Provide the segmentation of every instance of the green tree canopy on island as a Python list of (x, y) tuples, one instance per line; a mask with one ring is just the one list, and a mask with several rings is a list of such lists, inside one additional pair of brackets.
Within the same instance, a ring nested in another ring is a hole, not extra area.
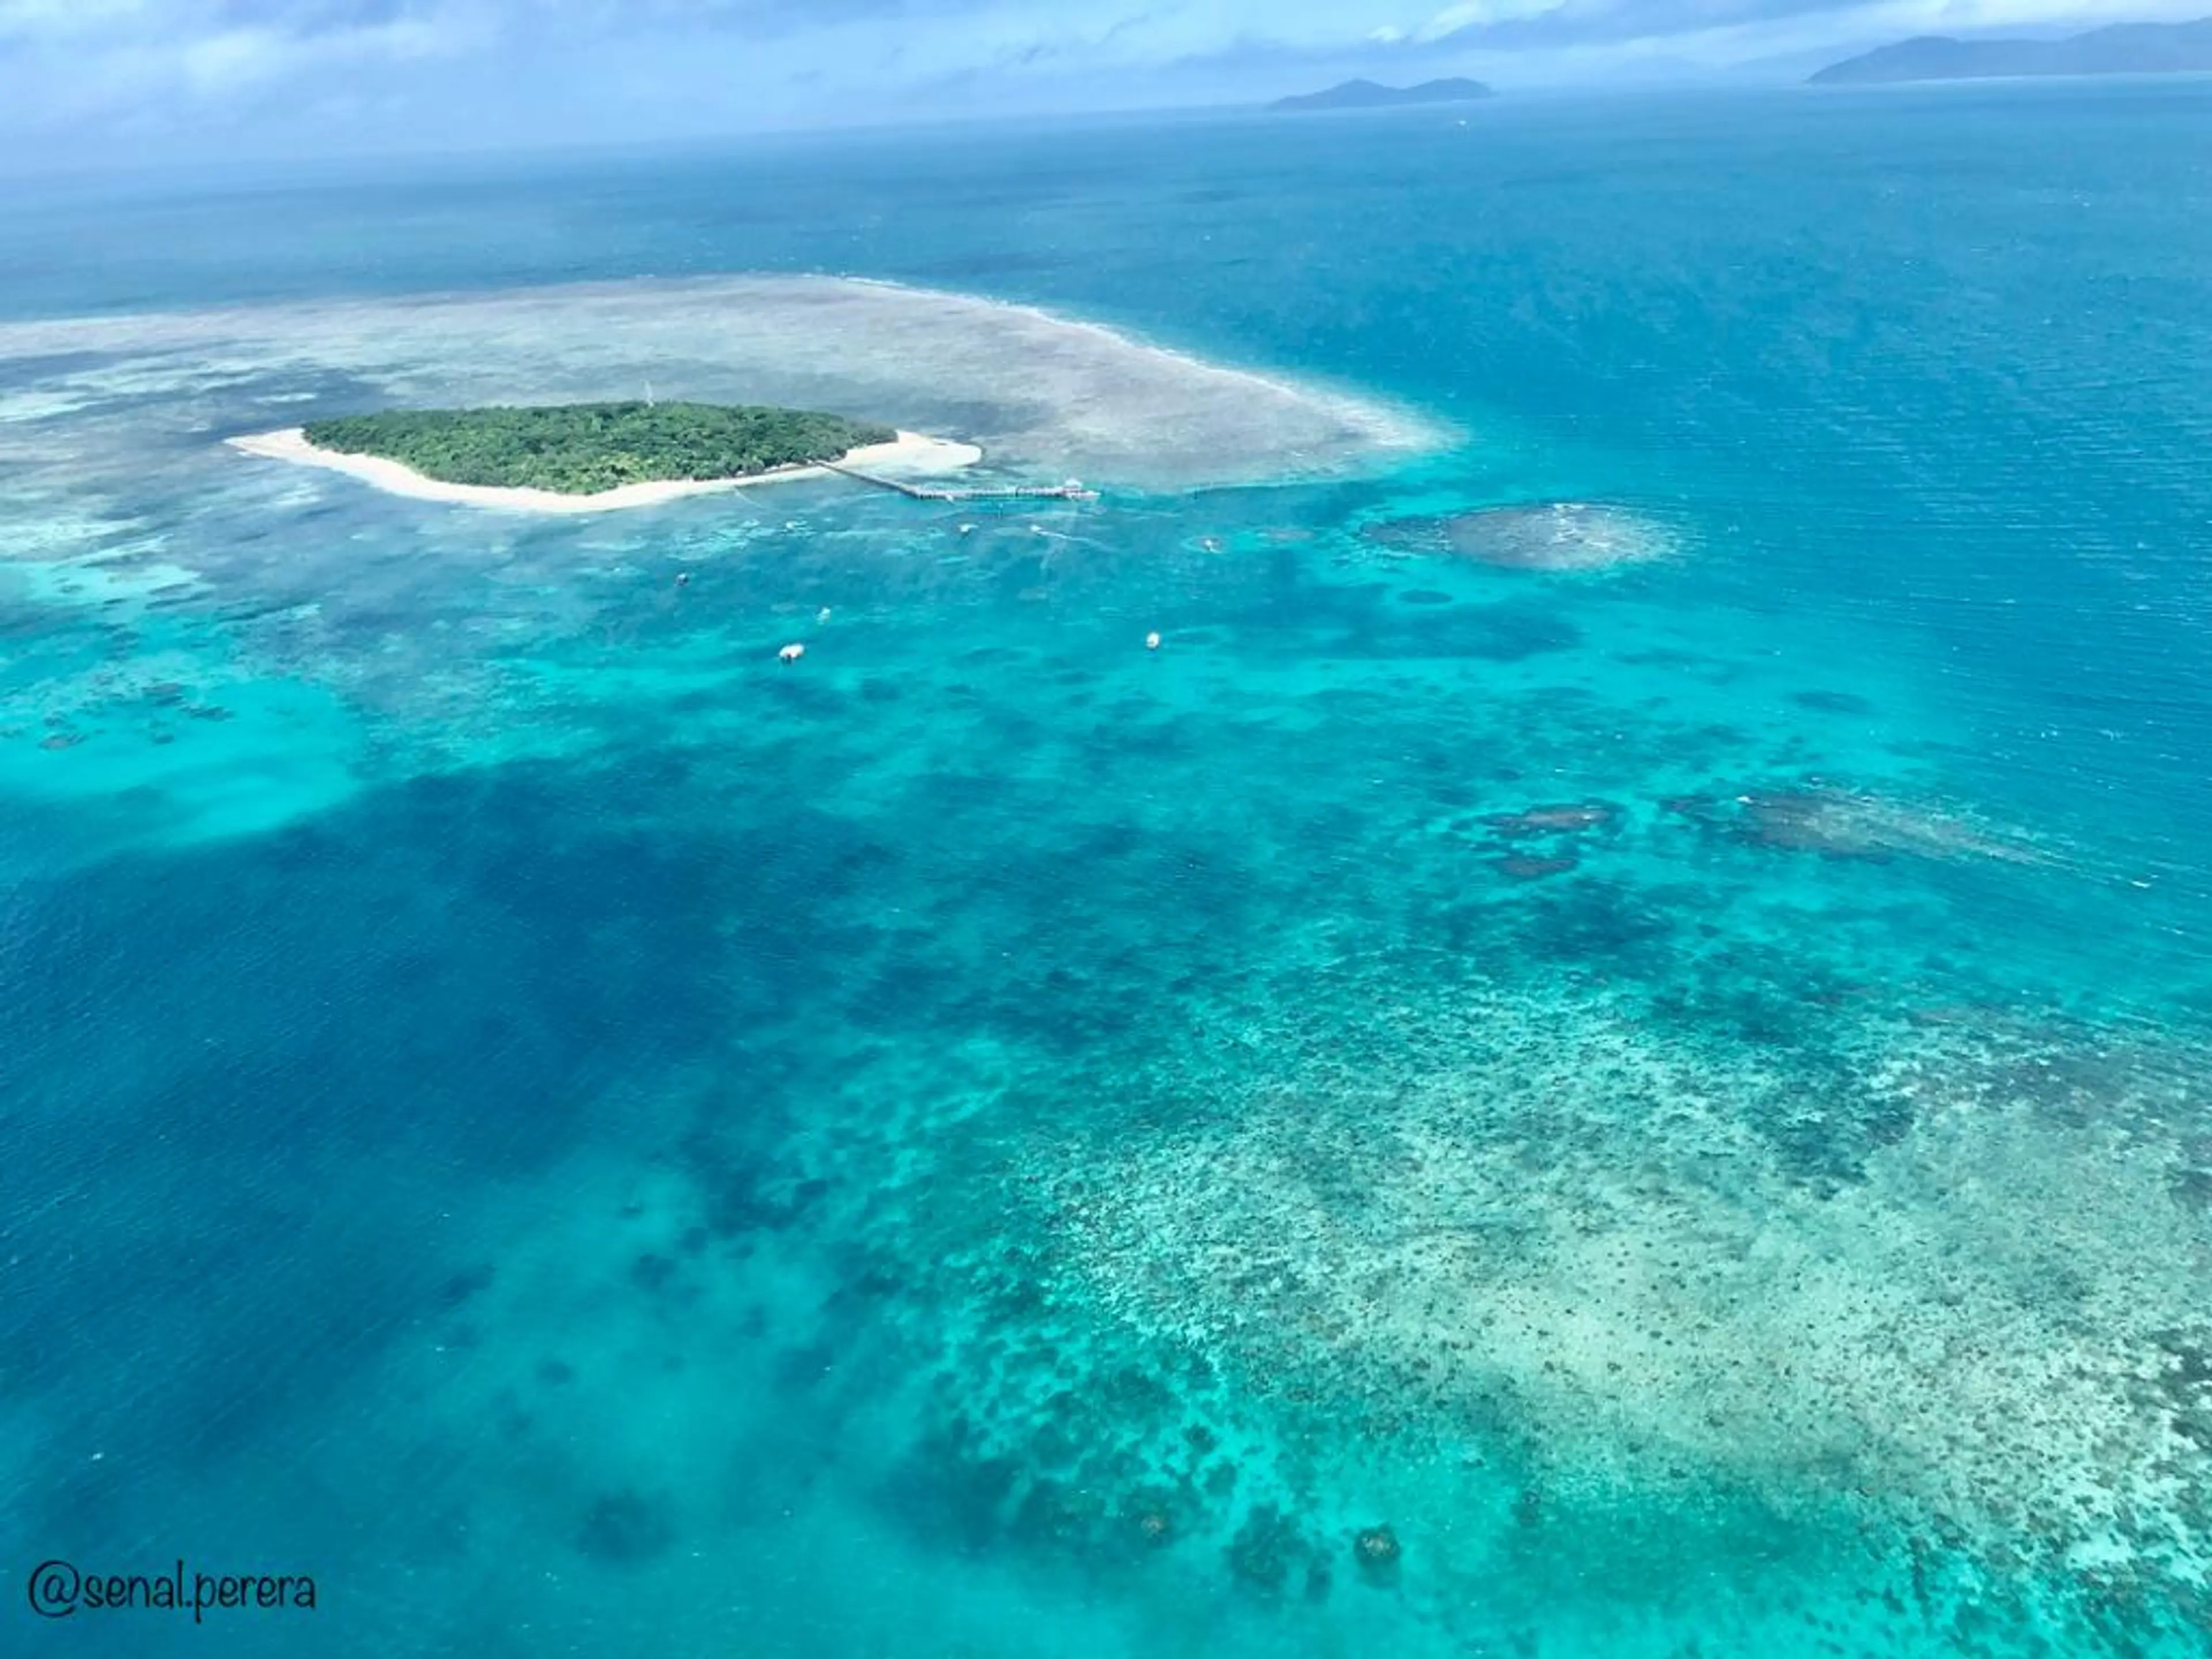
[(741, 477), (782, 466), (836, 459), (855, 447), (893, 441), (894, 429), (831, 414), (767, 406), (622, 402), (452, 410), (401, 410), (319, 421), (305, 427), (307, 441), (325, 449), (391, 459), (444, 483), (590, 494), (640, 482)]

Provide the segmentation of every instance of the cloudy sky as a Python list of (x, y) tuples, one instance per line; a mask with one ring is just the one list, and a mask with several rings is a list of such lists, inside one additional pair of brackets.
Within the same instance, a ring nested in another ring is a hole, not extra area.
[(15, 169), (108, 159), (661, 139), (784, 127), (1259, 100), (1356, 74), (1403, 79), (1468, 72), (1510, 88), (1681, 76), (1741, 69), (1781, 79), (1828, 54), (1917, 33), (2051, 32), (2119, 18), (2197, 15), (2208, 0), (0, 0), (0, 156)]

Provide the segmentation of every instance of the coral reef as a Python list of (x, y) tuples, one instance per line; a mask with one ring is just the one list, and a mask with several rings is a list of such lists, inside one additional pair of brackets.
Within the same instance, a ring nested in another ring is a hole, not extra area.
[(1375, 544), (1398, 552), (1458, 556), (1502, 568), (1537, 572), (1578, 572), (1644, 562), (1668, 556), (1674, 550), (1674, 538), (1663, 526), (1623, 507), (1575, 501), (1487, 507), (1443, 517), (1419, 517), (1382, 520), (1366, 526), (1364, 534)]

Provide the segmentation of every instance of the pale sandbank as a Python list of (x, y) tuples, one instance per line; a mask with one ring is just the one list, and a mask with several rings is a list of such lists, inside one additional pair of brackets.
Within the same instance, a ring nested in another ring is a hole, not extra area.
[(0, 323), (0, 416), (30, 397), (43, 414), (4, 427), (9, 464), (44, 469), (81, 499), (89, 464), (125, 495), (143, 477), (149, 453), (181, 453), (208, 433), (247, 432), (302, 421), (299, 386), (342, 379), (380, 407), (440, 409), (637, 398), (649, 383), (689, 400), (867, 412), (899, 428), (954, 434), (983, 447), (994, 471), (1050, 480), (1073, 476), (1115, 490), (1173, 491), (1368, 475), (1466, 440), (1455, 426), (1368, 393), (1293, 374), (1209, 362), (1106, 327), (978, 296), (826, 276), (752, 276), (653, 280), (397, 299), (300, 301), (225, 310)]
[[(226, 442), (249, 455), (337, 471), (389, 492), (423, 499), (518, 512), (586, 513), (654, 505), (682, 497), (761, 483), (835, 476), (819, 465), (797, 465), (718, 479), (646, 481), (583, 495), (540, 489), (471, 485), (437, 480), (393, 459), (327, 449), (307, 441), (303, 428), (295, 427), (264, 434), (234, 437)], [(902, 479), (952, 472), (974, 465), (983, 456), (979, 447), (901, 430), (893, 441), (854, 448), (838, 464)]]

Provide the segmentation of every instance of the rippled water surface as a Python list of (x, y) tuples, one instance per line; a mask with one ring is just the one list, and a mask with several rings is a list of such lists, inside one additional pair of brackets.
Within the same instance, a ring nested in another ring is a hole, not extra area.
[[(2212, 88), (2188, 82), (1419, 112), (1277, 124), (1241, 118), (339, 177), (19, 191), (0, 218), (0, 1552), (9, 1652), (710, 1655), (2187, 1656), (2212, 1628)], [(991, 477), (1085, 477), (1097, 503), (980, 510), (809, 483), (558, 521), (443, 507), (236, 454), (220, 439), (392, 401), (626, 396), (805, 397), (984, 444)], [(148, 1573), (312, 1572), (314, 1611), (30, 1615), (30, 1565)]]

